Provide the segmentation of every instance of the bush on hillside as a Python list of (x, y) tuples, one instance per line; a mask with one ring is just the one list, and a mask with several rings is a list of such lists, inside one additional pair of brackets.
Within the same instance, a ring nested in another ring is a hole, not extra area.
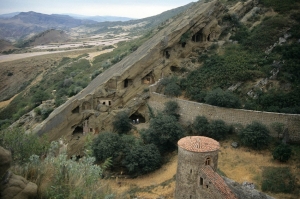
[(113, 160), (119, 156), (122, 148), (121, 145), (121, 140), (119, 135), (115, 133), (108, 132), (104, 132), (100, 134), (94, 139), (94, 140), (92, 144), (93, 153), (96, 158), (97, 161), (104, 161), (108, 158), (113, 158)]
[(175, 149), (177, 141), (184, 136), (184, 131), (182, 127), (174, 116), (159, 114), (156, 117), (150, 120), (150, 124), (149, 129), (140, 132), (141, 136), (145, 143), (151, 144), (152, 143), (156, 145), (160, 151), (161, 152), (171, 151)]
[(269, 145), (270, 139), (269, 131), (267, 127), (264, 125), (258, 122), (255, 121), (245, 127), (240, 133), (240, 139), (243, 144), (247, 146), (257, 150), (265, 148)]
[(49, 145), (48, 141), (44, 138), (39, 138), (36, 134), (30, 133), (25, 133), (25, 130), (20, 128), (7, 128), (7, 129), (0, 131), (0, 145), (5, 148), (11, 151), (12, 155), (13, 162), (16, 163), (21, 164), (25, 163), (29, 161), (29, 157), (34, 154), (40, 156), (46, 153), (48, 149)]
[(177, 97), (181, 95), (181, 90), (179, 85), (175, 82), (170, 82), (170, 83), (166, 85), (164, 92), (164, 94), (170, 97)]
[(241, 105), (239, 98), (229, 91), (223, 91), (220, 87), (209, 92), (208, 93), (205, 98), (205, 102), (208, 104), (222, 107), (233, 108), (239, 108)]
[(124, 159), (121, 163), (128, 169), (129, 173), (143, 174), (148, 173), (159, 168), (162, 162), (160, 153), (156, 146), (153, 144), (149, 144), (145, 145), (137, 145), (131, 148), (126, 154)]
[(164, 111), (163, 109), (163, 113), (169, 115), (174, 116), (178, 121), (180, 117), (180, 115), (178, 113), (178, 112), (180, 108), (177, 102), (175, 101), (169, 101), (164, 104), (165, 106)]
[(128, 113), (124, 111), (123, 111), (121, 112), (120, 112), (116, 115), (114, 119), (113, 124), (114, 131), (120, 134), (124, 134), (129, 132), (130, 131), (132, 127), (131, 122), (128, 116)]
[(287, 162), (291, 156), (292, 154), (292, 150), (290, 146), (286, 144), (282, 143), (276, 147), (273, 151), (272, 153), (273, 157), (275, 160), (279, 160), (281, 162)]

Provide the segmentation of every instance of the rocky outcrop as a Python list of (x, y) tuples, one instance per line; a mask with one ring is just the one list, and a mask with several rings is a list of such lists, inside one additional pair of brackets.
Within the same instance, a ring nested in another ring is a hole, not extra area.
[[(222, 18), (227, 12), (227, 8), (217, 0), (207, 2), (202, 0), (196, 3), (179, 16), (173, 19), (171, 23), (146, 42), (130, 55), (126, 57), (121, 61), (108, 69), (95, 78), (84, 90), (69, 100), (64, 104), (55, 110), (47, 119), (33, 130), (40, 135), (47, 133), (50, 139), (56, 140), (63, 136), (67, 142), (73, 140), (75, 133), (77, 138), (82, 136), (87, 131), (96, 134), (105, 130), (112, 130), (110, 125), (115, 115), (120, 111), (126, 110), (130, 115), (138, 114), (147, 119), (147, 113), (146, 100), (149, 96), (145, 90), (152, 84), (156, 82), (162, 77), (171, 75), (176, 70), (189, 65), (193, 67), (198, 67), (190, 60), (196, 56), (195, 52), (203, 52), (212, 44), (219, 39), (222, 30)], [(70, 151), (74, 148), (80, 150), (82, 143), (81, 139), (77, 139), (75, 144), (69, 144)], [(246, 4), (248, 9), (239, 9), (239, 15), (245, 14), (253, 4), (251, 0)]]
[(16, 175), (12, 173), (8, 170), (10, 166), (12, 160), (10, 152), (6, 150), (2, 147), (0, 145), (0, 181), (0, 198), (3, 199), (28, 199), (35, 198), (37, 194), (37, 185), (33, 183), (28, 181), (24, 178), (20, 176)]
[(230, 188), (237, 196), (238, 198), (245, 199), (276, 199), (272, 197), (257, 190), (255, 188), (253, 183), (248, 183), (246, 182), (242, 184), (240, 184), (230, 179), (223, 177), (226, 183)]

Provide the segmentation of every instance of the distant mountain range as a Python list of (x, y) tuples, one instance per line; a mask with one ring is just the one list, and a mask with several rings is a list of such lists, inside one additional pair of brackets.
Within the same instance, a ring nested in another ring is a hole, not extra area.
[(87, 29), (92, 29), (94, 34), (110, 31), (110, 27), (121, 25), (121, 26), (125, 26), (137, 24), (142, 23), (147, 24), (142, 28), (146, 29), (150, 29), (157, 26), (161, 24), (165, 21), (177, 15), (185, 10), (194, 4), (192, 3), (173, 9), (154, 16), (141, 19), (135, 19), (123, 17), (111, 16), (87, 16), (72, 14), (51, 14), (51, 15), (34, 12), (33, 11), (27, 12), (19, 12), (4, 14), (0, 15), (0, 39), (8, 40), (13, 42), (22, 39), (22, 40), (27, 39), (32, 36), (50, 29), (54, 29), (67, 31), (74, 27), (83, 26)]
[[(65, 13), (63, 14), (57, 14), (60, 15), (67, 15), (75, 19), (81, 19), (92, 20), (97, 22), (114, 21), (125, 21), (134, 20), (134, 18), (123, 17), (117, 16), (88, 16), (75, 14), (69, 13)], [(12, 13), (2, 14), (0, 15), (0, 19), (10, 18), (15, 16), (21, 13), (19, 12), (14, 12)]]
[(27, 36), (33, 34), (39, 33), (49, 29), (69, 30), (71, 28), (76, 27), (81, 25), (94, 24), (98, 22), (86, 19), (75, 19), (67, 15), (63, 15), (53, 14), (49, 15), (30, 11), (30, 12), (11, 13), (4, 15), (0, 15), (3, 17), (0, 20), (0, 39), (14, 40), (22, 38)]
[(95, 21), (99, 22), (103, 22), (108, 21), (106, 22), (120, 21), (125, 22), (123, 21), (136, 20), (133, 18), (124, 17), (114, 16), (87, 16), (74, 14), (66, 13), (68, 14), (64, 14), (70, 16), (76, 19), (86, 19)]

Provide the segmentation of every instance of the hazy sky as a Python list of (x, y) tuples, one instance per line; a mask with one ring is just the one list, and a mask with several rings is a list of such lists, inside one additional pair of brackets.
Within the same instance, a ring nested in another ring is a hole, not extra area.
[(188, 4), (189, 3), (198, 0), (0, 0), (0, 14), (4, 14), (14, 12), (22, 12), (33, 11), (48, 14), (57, 14), (68, 13), (84, 15), (92, 16), (96, 15), (103, 16), (107, 15), (114, 16), (119, 16), (135, 18), (142, 18), (159, 14), (164, 11)]

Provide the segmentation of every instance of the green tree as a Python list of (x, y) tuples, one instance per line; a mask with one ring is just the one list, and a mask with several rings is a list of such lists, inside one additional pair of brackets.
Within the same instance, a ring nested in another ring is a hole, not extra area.
[(116, 116), (113, 122), (113, 126), (114, 130), (115, 131), (120, 134), (124, 134), (129, 132), (131, 130), (132, 126), (130, 122), (130, 120), (128, 116), (128, 113), (124, 111), (120, 112), (116, 115)]
[(241, 104), (238, 97), (237, 97), (232, 93), (229, 91), (223, 91), (220, 87), (209, 92), (208, 93), (205, 98), (205, 102), (211, 105), (219, 106), (223, 107), (232, 108), (238, 108), (242, 105)]
[(178, 113), (180, 108), (177, 102), (175, 101), (169, 101), (164, 104), (165, 106), (164, 111), (163, 109), (163, 113), (165, 113), (165, 114), (174, 116), (178, 121), (180, 117), (180, 115)]
[(179, 85), (176, 84), (178, 83), (171, 81), (173, 82), (168, 83), (165, 88), (164, 93), (166, 95), (172, 97), (176, 97), (181, 95), (181, 90)]
[(150, 144), (151, 143), (155, 144), (159, 149), (162, 152), (173, 150), (175, 147), (176, 149), (176, 144), (179, 139), (183, 137), (184, 133), (184, 131), (182, 127), (178, 122), (174, 116), (166, 115), (164, 115), (160, 113), (156, 117), (151, 120), (150, 119), (150, 124), (149, 129), (148, 129), (144, 131), (140, 132), (141, 136), (145, 142)]
[(270, 139), (269, 131), (268, 128), (264, 125), (256, 121), (255, 121), (250, 124), (246, 126), (246, 128), (241, 131), (240, 135), (240, 139), (243, 144), (254, 149), (258, 150), (264, 148), (265, 148), (269, 145)]
[(207, 136), (217, 140), (224, 140), (229, 132), (230, 129), (223, 120), (214, 120), (209, 124), (208, 129)]
[(137, 145), (131, 148), (131, 149), (126, 155), (123, 161), (122, 162), (124, 166), (128, 169), (129, 173), (138, 173), (143, 174), (148, 173), (160, 167), (161, 163), (161, 156), (159, 151), (155, 145), (153, 144), (148, 144), (146, 145)]
[(275, 122), (271, 124), (271, 127), (277, 132), (278, 136), (278, 139), (283, 132), (284, 130), (284, 124), (283, 123)]
[(292, 150), (289, 145), (282, 143), (276, 147), (273, 151), (272, 153), (273, 157), (275, 160), (279, 160), (281, 162), (287, 162), (289, 158), (290, 158), (292, 154)]
[(120, 136), (118, 134), (109, 132), (102, 132), (104, 133), (100, 133), (95, 139), (92, 145), (93, 153), (97, 160), (99, 161), (103, 161), (107, 159), (108, 158), (112, 157), (113, 159), (117, 158), (120, 154), (120, 150), (122, 149)]
[(29, 133), (25, 133), (24, 129), (18, 128), (7, 128), (7, 129), (0, 131), (0, 145), (7, 149), (11, 151), (12, 155), (12, 158), (15, 163), (19, 163), (22, 164), (28, 162), (31, 155), (37, 155), (39, 156), (47, 152), (48, 148), (50, 145), (46, 138), (41, 138), (36, 135), (37, 134)]
[(194, 123), (193, 124), (193, 128), (196, 135), (206, 135), (208, 131), (209, 123), (206, 117), (204, 116), (197, 116), (195, 119)]

